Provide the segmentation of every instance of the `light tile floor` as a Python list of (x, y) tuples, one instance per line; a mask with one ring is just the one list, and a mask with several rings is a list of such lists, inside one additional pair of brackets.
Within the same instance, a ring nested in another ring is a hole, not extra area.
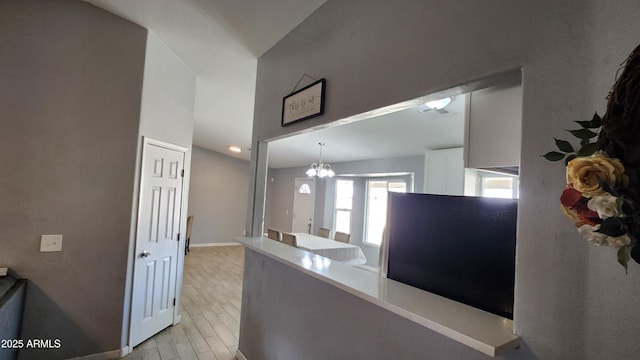
[(238, 346), (244, 250), (242, 246), (191, 248), (191, 252), (185, 257), (184, 275), (182, 293), (182, 321), (177, 325), (168, 328), (136, 347), (131, 354), (122, 359), (127, 360), (228, 360), (235, 359), (236, 350)]

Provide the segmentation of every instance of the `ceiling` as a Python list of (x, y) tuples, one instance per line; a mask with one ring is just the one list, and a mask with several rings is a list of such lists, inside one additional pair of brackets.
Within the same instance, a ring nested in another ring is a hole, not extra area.
[(269, 167), (278, 168), (308, 165), (319, 160), (320, 142), (325, 144), (322, 151), (322, 160), (329, 163), (336, 162), (418, 155), (423, 155), (426, 150), (436, 150), (463, 146), (466, 94), (455, 96), (445, 109), (447, 113), (443, 114), (435, 110), (426, 110), (426, 106), (420, 105), (386, 114), (341, 125), (298, 134), (294, 136), (270, 142), (268, 147)]
[[(257, 59), (324, 3), (327, 0), (84, 0), (144, 27), (161, 40), (197, 74), (194, 110), (194, 144), (215, 151), (246, 160), (250, 158)], [(447, 108), (451, 113), (443, 115), (433, 111), (423, 113), (412, 108), (347, 124), (314, 131), (271, 142), (269, 149), (269, 167), (284, 167), (305, 165), (318, 160), (320, 142), (326, 143), (323, 152), (323, 160), (333, 162), (423, 154), (424, 150), (462, 146), (464, 115), (464, 99), (459, 95)], [(228, 147), (232, 145), (240, 146), (243, 150), (241, 154), (230, 153)]]
[(325, 2), (327, 0), (84, 0), (90, 3), (143, 26), (161, 40), (196, 73), (197, 79), (194, 109), (194, 144), (206, 148), (227, 154), (229, 145), (236, 145), (246, 150), (236, 156), (247, 160), (251, 157), (248, 149), (251, 143), (256, 74), (257, 70), (257, 58), (269, 49)]

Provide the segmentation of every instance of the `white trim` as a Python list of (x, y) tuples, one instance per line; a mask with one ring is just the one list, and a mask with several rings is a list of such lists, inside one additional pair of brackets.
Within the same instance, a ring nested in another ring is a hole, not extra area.
[(235, 242), (225, 242), (223, 243), (206, 243), (190, 244), (189, 247), (212, 247), (231, 246), (241, 246), (242, 244)]
[(189, 149), (185, 147), (167, 142), (159, 140), (145, 136), (143, 136), (143, 145), (149, 144), (154, 145), (181, 152), (186, 153)]
[(120, 353), (120, 357), (123, 357), (131, 353), (133, 349), (131, 348), (128, 345), (121, 349)]
[(355, 267), (375, 273), (379, 273), (380, 271), (380, 269), (370, 266), (362, 264), (357, 264), (359, 265), (355, 265)]
[[(182, 321), (182, 318), (181, 314), (174, 317), (173, 327), (174, 326), (178, 324)], [(176, 308), (178, 307), (176, 304)]]
[(236, 358), (239, 360), (248, 360), (248, 358), (238, 349), (237, 348), (236, 354)]
[[(142, 136), (142, 146), (138, 150), (140, 153), (140, 159), (136, 169), (139, 173), (136, 180), (138, 185), (137, 193), (135, 197), (137, 209), (135, 210), (136, 219), (133, 237), (133, 249), (129, 249), (134, 253), (129, 255), (135, 257), (138, 239), (139, 221), (141, 212), (140, 203), (141, 191), (144, 179), (144, 175), (142, 170), (148, 151), (148, 145), (153, 145), (183, 153), (183, 162), (182, 171), (184, 172), (187, 167), (187, 163), (189, 163), (188, 171), (182, 177), (182, 198), (180, 208), (180, 228), (179, 233), (180, 238), (186, 238), (186, 223), (188, 204), (188, 193), (190, 177), (190, 169), (191, 153), (189, 148), (156, 139), (146, 136)], [(178, 304), (181, 300), (181, 290), (182, 284), (185, 249), (186, 241), (179, 241), (177, 245), (177, 257), (174, 295), (174, 299)], [(133, 307), (133, 301), (135, 281), (135, 262), (133, 262), (131, 269), (132, 272), (131, 277), (129, 307), (128, 332), (126, 349), (131, 348), (132, 341)], [(172, 324), (175, 325), (181, 321), (181, 315), (179, 312), (179, 305), (172, 305), (173, 309), (173, 319)]]
[(119, 350), (114, 350), (106, 352), (93, 354), (73, 358), (69, 360), (99, 360), (118, 359), (124, 357), (130, 353), (130, 350), (128, 346), (126, 346)]

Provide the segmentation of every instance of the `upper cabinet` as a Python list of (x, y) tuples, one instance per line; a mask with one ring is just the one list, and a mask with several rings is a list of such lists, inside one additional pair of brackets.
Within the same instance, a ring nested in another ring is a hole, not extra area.
[(425, 151), (425, 161), (424, 192), (430, 194), (453, 195), (464, 195), (464, 187), (465, 173), (463, 161), (463, 148), (448, 149), (431, 151)]
[(497, 86), (475, 91), (469, 94), (467, 102), (467, 116), (465, 130), (465, 168), (500, 168), (517, 167), (520, 163), (521, 135), (522, 121), (522, 89), (521, 84), (507, 86)]

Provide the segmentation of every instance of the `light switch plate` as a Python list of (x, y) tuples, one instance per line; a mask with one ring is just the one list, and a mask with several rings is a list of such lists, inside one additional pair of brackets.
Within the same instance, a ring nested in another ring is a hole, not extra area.
[(8, 272), (8, 268), (6, 267), (0, 267), (0, 277), (6, 276)]
[(63, 235), (41, 235), (41, 241), (40, 252), (61, 252), (62, 242)]

